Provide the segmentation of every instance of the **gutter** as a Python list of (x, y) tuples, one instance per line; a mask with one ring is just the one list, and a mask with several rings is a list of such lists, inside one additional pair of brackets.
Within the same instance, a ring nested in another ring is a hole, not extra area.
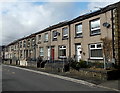
[(69, 23), (68, 22), (69, 30), (69, 58), (71, 58), (71, 28)]
[(112, 19), (111, 17), (112, 23), (112, 46), (113, 50), (112, 48), (113, 52), (113, 59), (115, 59), (115, 54), (114, 41), (114, 24), (113, 19), (114, 21), (113, 16), (113, 8), (111, 11)]

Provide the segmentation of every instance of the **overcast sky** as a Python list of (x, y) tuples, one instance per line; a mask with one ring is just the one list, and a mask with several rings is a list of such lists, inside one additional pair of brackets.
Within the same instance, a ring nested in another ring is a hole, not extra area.
[[(20, 38), (31, 34), (39, 31), (49, 26), (63, 21), (70, 20), (83, 14), (90, 12), (90, 10), (95, 11), (93, 10), (99, 9), (94, 7), (104, 7), (104, 6), (120, 1), (118, 0), (112, 0), (111, 2), (107, 2), (111, 0), (98, 0), (95, 2), (96, 0), (87, 0), (83, 2), (82, 0), (73, 0), (75, 1), (70, 0), (64, 1), (66, 0), (48, 0), (43, 2), (42, 0), (33, 0), (35, 1), (29, 0), (30, 1), (26, 0), (1, 0), (0, 3), (0, 45), (8, 44), (9, 43), (15, 40)], [(48, 1), (50, 2), (47, 2)]]

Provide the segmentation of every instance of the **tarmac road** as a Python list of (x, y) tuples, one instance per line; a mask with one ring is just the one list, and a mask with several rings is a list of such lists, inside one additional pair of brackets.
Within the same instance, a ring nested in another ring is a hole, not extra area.
[(72, 82), (71, 81), (58, 78), (47, 75), (45, 75), (38, 73), (34, 73), (36, 72), (29, 71), (22, 69), (16, 68), (9, 66), (3, 65), (2, 70), (2, 91), (111, 91), (111, 90), (103, 88), (91, 86), (78, 83)]

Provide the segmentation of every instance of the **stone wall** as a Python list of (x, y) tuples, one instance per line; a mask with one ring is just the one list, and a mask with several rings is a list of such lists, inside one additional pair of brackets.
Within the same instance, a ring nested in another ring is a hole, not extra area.
[(95, 70), (89, 69), (83, 68), (85, 69), (80, 69), (79, 71), (72, 69), (70, 69), (70, 73), (73, 73), (71, 74), (76, 75), (80, 77), (92, 78), (96, 79), (94, 78), (101, 80), (105, 80), (116, 79), (120, 78), (120, 75), (118, 75), (116, 74), (120, 71), (118, 70), (103, 70), (99, 71), (101, 70)]
[(33, 67), (37, 67), (37, 62), (35, 61), (27, 61), (27, 66)]
[(117, 7), (118, 15), (118, 64), (120, 67), (120, 2), (119, 2)]
[(114, 31), (114, 49), (115, 57), (116, 65), (120, 66), (120, 3), (119, 3), (115, 6), (117, 6), (117, 8), (113, 10), (113, 15), (114, 19), (113, 17), (114, 21), (113, 19)]
[(27, 61), (25, 60), (20, 60), (20, 66), (27, 66)]
[(55, 63), (46, 63), (45, 65), (45, 69), (48, 70), (52, 71), (53, 72), (63, 72), (63, 63), (62, 62), (59, 62)]

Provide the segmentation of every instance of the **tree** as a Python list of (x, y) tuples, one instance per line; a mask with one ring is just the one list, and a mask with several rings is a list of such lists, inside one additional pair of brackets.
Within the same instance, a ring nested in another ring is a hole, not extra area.
[(103, 42), (103, 51), (104, 65), (104, 69), (106, 69), (106, 61), (107, 63), (112, 61), (112, 40), (106, 37), (105, 38), (101, 38), (101, 39)]

